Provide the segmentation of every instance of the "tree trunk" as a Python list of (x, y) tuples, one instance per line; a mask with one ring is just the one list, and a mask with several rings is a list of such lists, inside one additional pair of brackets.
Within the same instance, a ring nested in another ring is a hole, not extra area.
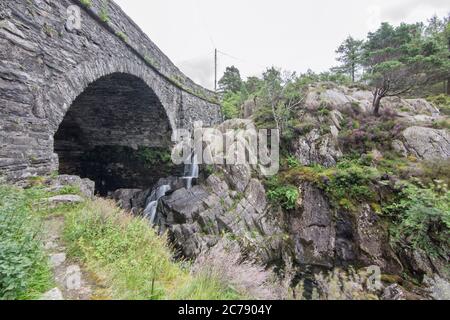
[[(447, 80), (447, 88), (446, 92), (450, 97), (450, 77), (448, 77)], [(448, 43), (449, 57), (450, 59), (450, 36), (449, 32), (447, 32)], [(446, 29), (448, 30), (448, 28)]]
[(374, 93), (373, 106), (373, 112), (375, 116), (379, 116), (380, 114), (381, 102), (381, 98), (382, 100), (383, 96), (379, 94), (378, 90)]
[(352, 64), (351, 75), (352, 79), (352, 83), (356, 82), (355, 81), (355, 77), (356, 69), (355, 71), (356, 67), (355, 64)]

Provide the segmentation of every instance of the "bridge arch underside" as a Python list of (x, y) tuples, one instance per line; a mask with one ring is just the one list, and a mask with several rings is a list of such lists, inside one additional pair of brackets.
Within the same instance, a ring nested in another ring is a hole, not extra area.
[(59, 160), (59, 173), (81, 176), (95, 181), (97, 193), (104, 196), (111, 192), (121, 188), (131, 188), (146, 189), (154, 185), (159, 178), (174, 174), (176, 169), (172, 167), (170, 159), (171, 137), (172, 132), (170, 122), (163, 106), (153, 90), (143, 81), (137, 77), (123, 73), (114, 73), (99, 79), (91, 84), (77, 97), (68, 110), (54, 137), (54, 150)]

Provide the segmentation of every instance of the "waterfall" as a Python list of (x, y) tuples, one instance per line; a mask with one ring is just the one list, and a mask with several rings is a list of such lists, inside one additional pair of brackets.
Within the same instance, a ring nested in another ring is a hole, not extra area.
[[(144, 213), (144, 217), (148, 219), (153, 226), (156, 220), (158, 204), (160, 199), (165, 196), (167, 192), (171, 191), (171, 185), (162, 185), (161, 187), (155, 188), (147, 199), (145, 208)], [(199, 175), (199, 168), (197, 156), (194, 152), (190, 157), (190, 163), (185, 164), (184, 170), (184, 174), (182, 179), (186, 181), (186, 189), (191, 189), (193, 184), (193, 179), (198, 179)]]
[(184, 175), (182, 179), (186, 180), (186, 188), (191, 190), (193, 182), (194, 179), (198, 179), (199, 175), (199, 167), (197, 159), (197, 156), (194, 152), (190, 157), (190, 163), (186, 164), (185, 165), (184, 171)]
[(163, 185), (153, 190), (151, 194), (147, 199), (146, 203), (146, 207), (144, 211), (144, 217), (150, 220), (150, 222), (152, 225), (155, 223), (158, 205), (160, 198), (162, 198), (167, 192), (171, 190), (171, 189), (170, 185)]

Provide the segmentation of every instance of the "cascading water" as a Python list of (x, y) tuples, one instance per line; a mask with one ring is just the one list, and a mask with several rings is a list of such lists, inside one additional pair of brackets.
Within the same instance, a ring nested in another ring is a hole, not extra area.
[(162, 197), (166, 195), (166, 193), (170, 191), (171, 189), (170, 185), (163, 185), (153, 190), (151, 194), (147, 199), (146, 207), (144, 211), (144, 217), (148, 219), (149, 219), (150, 223), (154, 224), (156, 219), (157, 209), (159, 201)]
[(186, 189), (191, 189), (192, 187), (193, 181), (194, 179), (198, 179), (199, 175), (199, 167), (197, 159), (197, 156), (194, 152), (190, 157), (191, 159), (189, 160), (191, 160), (189, 164), (185, 164), (184, 172), (184, 176), (183, 178), (186, 182)]
[[(166, 195), (167, 192), (171, 191), (171, 185), (162, 185), (152, 191), (151, 195), (147, 198), (146, 205), (144, 212), (144, 217), (148, 219), (152, 225), (154, 224), (156, 219), (159, 200)], [(194, 152), (190, 157), (191, 163), (185, 164), (184, 173), (182, 179), (186, 181), (186, 189), (191, 189), (193, 184), (193, 179), (198, 179), (199, 175), (199, 167), (196, 154)]]

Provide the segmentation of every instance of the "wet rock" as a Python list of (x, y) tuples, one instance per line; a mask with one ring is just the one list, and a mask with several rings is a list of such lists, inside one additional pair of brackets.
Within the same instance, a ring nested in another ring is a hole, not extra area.
[(208, 193), (200, 186), (194, 186), (192, 189), (188, 190), (184, 188), (177, 190), (171, 195), (161, 199), (162, 213), (162, 218), (165, 224), (171, 226), (181, 224), (192, 223), (199, 213), (207, 209), (207, 207), (203, 200), (208, 199)]
[(177, 225), (173, 225), (170, 230), (170, 237), (172, 241), (176, 248), (180, 250), (183, 257), (189, 258), (193, 258), (197, 256), (201, 251), (202, 246), (202, 242), (199, 235), (201, 229), (199, 225), (195, 224), (181, 224)]
[(379, 216), (366, 204), (360, 210), (356, 215), (356, 241), (359, 251), (359, 255), (358, 260), (367, 265), (375, 265), (381, 268), (385, 272), (394, 274), (402, 272), (403, 268), (401, 264), (391, 248), (387, 231)]
[(421, 277), (425, 276), (432, 277), (435, 275), (437, 275), (443, 278), (450, 279), (450, 274), (448, 268), (450, 262), (448, 258), (439, 258), (430, 256), (424, 251), (420, 249), (416, 248), (414, 249), (410, 246), (404, 245), (396, 251), (401, 261), (407, 268), (411, 272), (417, 277)]
[[(159, 224), (161, 233), (167, 231), (175, 246), (185, 258), (195, 258), (203, 249), (213, 246), (226, 233), (230, 234), (241, 241), (246, 243), (247, 249), (251, 247), (254, 252), (258, 252), (260, 259), (269, 262), (280, 256), (280, 244), (283, 232), (275, 223), (279, 220), (270, 216), (264, 188), (260, 181), (250, 178), (250, 174), (244, 178), (233, 170), (235, 179), (221, 178), (217, 175), (211, 175), (205, 181), (189, 190), (182, 188), (161, 199)], [(231, 190), (231, 188), (239, 188), (240, 192)], [(218, 172), (226, 170), (222, 167)]]
[(134, 207), (133, 204), (133, 199), (137, 196), (142, 193), (142, 189), (118, 189), (112, 194), (112, 198), (116, 201), (121, 208), (125, 210), (130, 210)]

